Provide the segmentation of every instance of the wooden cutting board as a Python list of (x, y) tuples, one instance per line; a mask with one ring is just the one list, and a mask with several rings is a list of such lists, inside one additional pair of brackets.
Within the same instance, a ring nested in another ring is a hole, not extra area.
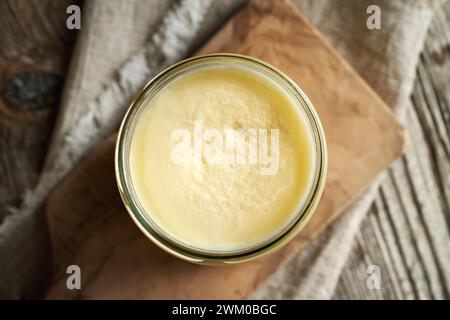
[[(194, 265), (172, 257), (155, 246), (139, 231), (125, 211), (116, 188), (113, 166), (115, 136), (111, 137), (70, 174), (50, 196), (46, 207), (54, 248), (56, 273), (53, 284), (47, 294), (47, 298), (164, 298), (168, 299), (213, 298), (243, 298), (248, 296), (268, 277), (294, 256), (334, 219), (395, 159), (400, 156), (404, 148), (405, 130), (395, 119), (389, 109), (374, 92), (305, 19), (292, 4), (285, 1), (254, 0), (242, 9), (206, 44), (200, 52), (232, 52), (255, 56), (276, 66), (285, 72), (299, 84), (314, 104), (321, 118), (328, 141), (329, 155), (329, 172), (324, 194), (317, 211), (300, 235), (281, 250), (267, 257), (250, 263), (226, 267), (213, 267)], [(66, 267), (71, 264), (80, 265), (82, 272), (82, 290), (69, 291), (66, 287)]]

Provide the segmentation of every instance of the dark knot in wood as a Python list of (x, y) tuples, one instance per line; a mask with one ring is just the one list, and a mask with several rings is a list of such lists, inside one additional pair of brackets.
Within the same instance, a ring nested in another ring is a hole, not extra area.
[(55, 107), (59, 100), (63, 83), (63, 77), (52, 73), (41, 71), (23, 71), (11, 75), (4, 80), (1, 93), (5, 102), (9, 107), (17, 110), (30, 111)]

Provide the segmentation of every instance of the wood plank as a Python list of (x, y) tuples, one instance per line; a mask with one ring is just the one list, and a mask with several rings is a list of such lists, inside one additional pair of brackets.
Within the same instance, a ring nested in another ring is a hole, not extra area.
[[(430, 29), (417, 71), (417, 77), (406, 122), (410, 132), (412, 142), (404, 158), (396, 162), (383, 183), (379, 194), (355, 241), (355, 247), (341, 277), (334, 296), (335, 299), (366, 299), (370, 298), (399, 299), (448, 299), (450, 295), (450, 189), (450, 35), (450, 1), (437, 11)], [(381, 267), (382, 281), (382, 290), (370, 290), (364, 285), (367, 277), (366, 269), (369, 264), (376, 264)]]
[[(264, 259), (242, 265), (219, 268), (193, 265), (172, 257), (157, 248), (141, 234), (126, 215), (118, 197), (114, 182), (112, 157), (115, 137), (112, 137), (74, 171), (49, 198), (47, 209), (59, 269), (53, 286), (47, 297), (73, 298), (244, 298), (278, 268), (290, 259), (340, 213), (372, 180), (379, 172), (387, 167), (403, 150), (404, 132), (388, 108), (374, 92), (298, 12), (289, 2), (262, 0), (252, 2), (229, 22), (201, 52), (228, 51), (256, 56), (271, 63), (285, 71), (297, 81), (313, 101), (322, 120), (328, 139), (330, 162), (326, 191), (317, 212), (301, 234), (282, 250)], [(65, 288), (65, 268), (69, 262), (79, 264), (87, 278), (82, 292), (76, 296)], [(360, 132), (365, 132), (367, 138), (362, 141), (359, 137)]]
[(0, 177), (0, 222), (7, 213), (6, 207), (18, 204), (25, 189), (35, 184), (42, 165), (56, 112), (57, 105), (69, 59), (74, 33), (65, 28), (66, 8), (71, 1), (54, 1), (48, 0), (36, 2), (7, 0), (0, 3), (0, 52), (0, 137)]
[[(81, 2), (67, 0), (57, 1), (47, 0), (37, 1), (15, 0), (0, 1), (0, 155), (0, 257), (9, 256), (0, 265), (0, 297), (13, 298), (34, 296), (41, 289), (43, 281), (47, 279), (50, 270), (48, 234), (43, 214), (24, 220), (14, 216), (8, 208), (18, 206), (25, 191), (35, 185), (42, 167), (55, 118), (58, 111), (57, 107), (74, 40), (76, 33), (68, 30), (65, 26), (67, 16), (66, 9), (69, 4), (75, 4)], [(18, 226), (21, 232), (6, 230), (3, 221), (10, 218), (10, 223)]]

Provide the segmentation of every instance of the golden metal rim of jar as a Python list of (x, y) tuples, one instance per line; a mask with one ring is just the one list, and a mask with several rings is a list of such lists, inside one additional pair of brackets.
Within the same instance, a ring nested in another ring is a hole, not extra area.
[[(255, 58), (243, 55), (226, 53), (217, 53), (193, 57), (179, 62), (165, 69), (146, 84), (133, 100), (124, 117), (120, 127), (115, 150), (115, 174), (120, 195), (128, 213), (139, 228), (152, 242), (165, 251), (179, 258), (193, 263), (211, 265), (236, 264), (256, 259), (271, 253), (283, 246), (298, 234), (310, 219), (318, 204), (324, 188), (327, 172), (327, 147), (324, 132), (318, 116), (311, 102), (295, 82), (278, 69), (263, 61)], [(158, 230), (154, 229), (142, 215), (133, 198), (126, 181), (124, 166), (124, 141), (129, 125), (130, 118), (137, 107), (137, 104), (150, 89), (160, 83), (169, 74), (178, 68), (190, 63), (206, 61), (213, 59), (229, 59), (253, 63), (280, 78), (291, 88), (293, 93), (307, 115), (314, 132), (317, 159), (316, 164), (316, 175), (306, 203), (297, 214), (291, 226), (282, 233), (265, 245), (237, 254), (210, 254), (184, 247), (161, 234)]]

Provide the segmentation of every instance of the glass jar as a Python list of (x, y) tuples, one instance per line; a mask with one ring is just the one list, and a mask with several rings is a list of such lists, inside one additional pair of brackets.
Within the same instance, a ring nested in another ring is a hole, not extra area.
[[(150, 81), (135, 98), (125, 116), (120, 128), (116, 146), (115, 159), (115, 171), (119, 192), (127, 210), (133, 220), (145, 235), (157, 245), (164, 250), (175, 256), (190, 262), (202, 264), (215, 265), (240, 263), (263, 256), (281, 247), (298, 234), (312, 215), (320, 199), (325, 183), (327, 168), (327, 151), (324, 133), (317, 114), (308, 98), (296, 84), (283, 73), (274, 67), (260, 60), (251, 57), (233, 54), (211, 54), (187, 59), (169, 67)], [(151, 212), (146, 212), (139, 200), (134, 189), (130, 171), (130, 148), (134, 130), (139, 117), (159, 91), (183, 75), (194, 70), (213, 66), (227, 67), (236, 66), (256, 72), (269, 78), (290, 96), (304, 116), (312, 133), (315, 156), (313, 178), (302, 206), (287, 223), (283, 228), (262, 241), (250, 247), (225, 251), (200, 249), (177, 240), (161, 228), (152, 218)]]

